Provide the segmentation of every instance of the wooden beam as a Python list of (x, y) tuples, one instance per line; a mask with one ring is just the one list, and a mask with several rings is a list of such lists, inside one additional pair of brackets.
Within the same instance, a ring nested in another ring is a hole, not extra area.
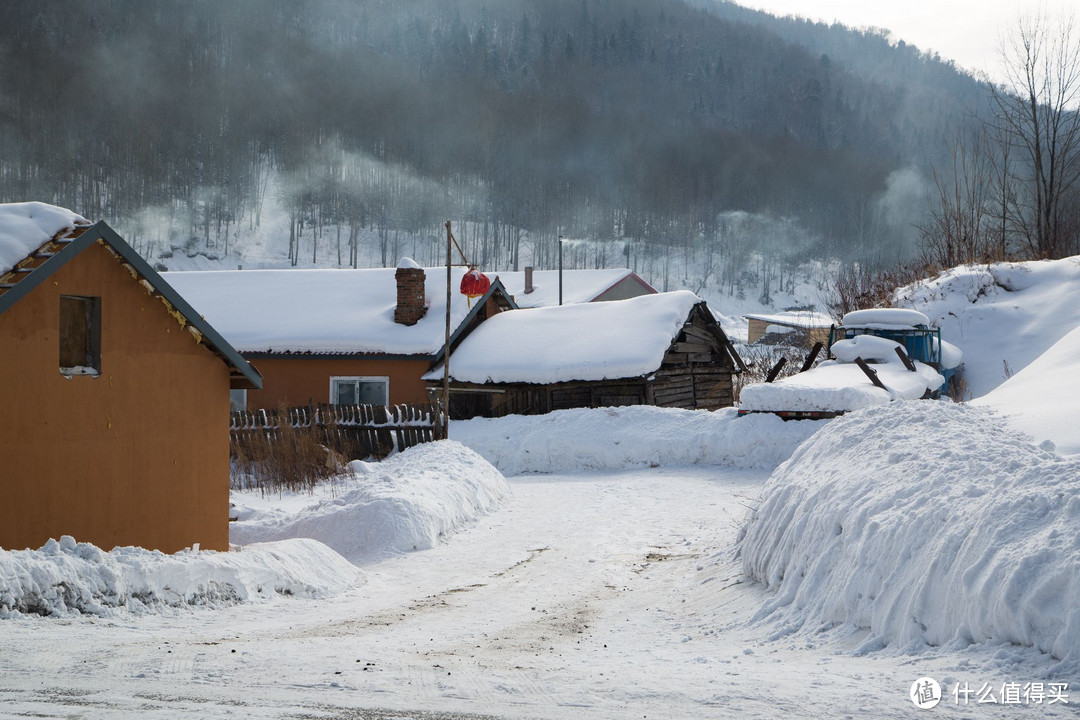
[(867, 376), (874, 385), (884, 390), (888, 391), (888, 389), (879, 378), (875, 370), (872, 369), (861, 357), (857, 357), (854, 361)]
[(684, 325), (683, 330), (688, 339), (693, 337), (693, 340), (701, 341), (712, 344), (717, 343), (718, 341), (715, 335), (703, 329), (693, 325)]
[(680, 405), (693, 402), (695, 397), (692, 391), (683, 394), (661, 397), (657, 395), (656, 404), (660, 406)]
[(776, 377), (785, 365), (787, 361), (785, 357), (781, 356), (779, 360), (769, 372), (765, 380), (766, 383), (770, 383), (774, 381)]
[(682, 353), (711, 353), (712, 347), (708, 344), (693, 342), (676, 342), (671, 345), (671, 350)]
[(902, 347), (898, 346), (894, 348), (894, 349), (904, 365), (910, 372), (917, 372), (917, 368)]
[(815, 343), (811, 351), (807, 357), (799, 372), (800, 373), (804, 372), (810, 369), (817, 357), (823, 347), (823, 343), (819, 341)]

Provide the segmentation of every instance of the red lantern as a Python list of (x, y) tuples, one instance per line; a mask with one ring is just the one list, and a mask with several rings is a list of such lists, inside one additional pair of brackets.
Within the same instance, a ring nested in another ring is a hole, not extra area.
[(468, 297), (470, 300), (484, 295), (490, 289), (490, 281), (488, 277), (474, 268), (470, 268), (467, 273), (463, 276), (460, 286), (460, 292)]

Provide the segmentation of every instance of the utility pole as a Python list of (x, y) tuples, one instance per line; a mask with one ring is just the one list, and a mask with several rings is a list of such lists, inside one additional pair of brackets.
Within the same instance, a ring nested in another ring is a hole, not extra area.
[(451, 286), (452, 279), (451, 275), (452, 249), (453, 237), (451, 231), (451, 223), (448, 219), (445, 224), (447, 236), (446, 265), (446, 296), (445, 329), (444, 360), (443, 366), (444, 374), (442, 391), (443, 403), (443, 424), (442, 433), (444, 440), (449, 438), (449, 412), (450, 396), (449, 381), (451, 322), (451, 299), (452, 295)]
[(558, 304), (563, 304), (563, 235), (558, 235)]

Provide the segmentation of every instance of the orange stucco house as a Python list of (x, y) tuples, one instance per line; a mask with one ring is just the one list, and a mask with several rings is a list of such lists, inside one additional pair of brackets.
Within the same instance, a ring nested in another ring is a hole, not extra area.
[[(386, 269), (299, 269), (167, 272), (168, 280), (218, 329), (245, 358), (256, 363), (264, 379), (264, 389), (234, 393), (234, 409), (269, 409), (325, 403), (390, 405), (428, 402), (427, 387), (422, 377), (440, 356), (446, 339), (446, 268), (423, 269), (406, 259), (401, 267)], [(451, 279), (451, 347), (487, 317), (517, 306), (497, 277), (484, 296), (471, 301), (458, 291), (465, 268), (454, 267)]]
[(0, 204), (0, 394), (5, 400), (0, 410), (0, 547), (7, 549), (37, 548), (51, 538), (67, 535), (106, 548), (131, 544), (172, 553), (198, 543), (203, 549), (228, 550), (229, 388), (259, 388), (262, 377), (104, 222), (91, 223), (69, 211), (40, 203)]

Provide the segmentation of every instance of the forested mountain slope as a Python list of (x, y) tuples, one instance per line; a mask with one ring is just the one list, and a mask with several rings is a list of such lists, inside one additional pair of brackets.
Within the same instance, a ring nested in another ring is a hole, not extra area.
[(722, 233), (732, 211), (780, 220), (797, 231), (772, 243), (802, 255), (836, 255), (895, 247), (909, 238), (931, 162), (945, 155), (947, 142), (982, 98), (977, 81), (910, 47), (892, 47), (879, 35), (782, 20), (759, 22), (737, 9), (705, 11), (680, 0), (528, 0), (514, 4), (445, 0), (194, 0), (178, 3), (137, 0), (10, 0), (0, 5), (0, 199), (44, 199), (117, 224), (149, 254), (181, 241), (219, 248), (265, 220), (261, 212), (267, 201), (284, 209), (292, 236), (311, 225), (337, 225), (355, 239), (362, 228), (417, 233), (437, 231), (444, 219), (482, 223), (506, 246), (498, 261), (516, 265), (522, 230), (537, 238), (533, 261), (550, 260), (556, 236), (630, 239), (667, 247)]

